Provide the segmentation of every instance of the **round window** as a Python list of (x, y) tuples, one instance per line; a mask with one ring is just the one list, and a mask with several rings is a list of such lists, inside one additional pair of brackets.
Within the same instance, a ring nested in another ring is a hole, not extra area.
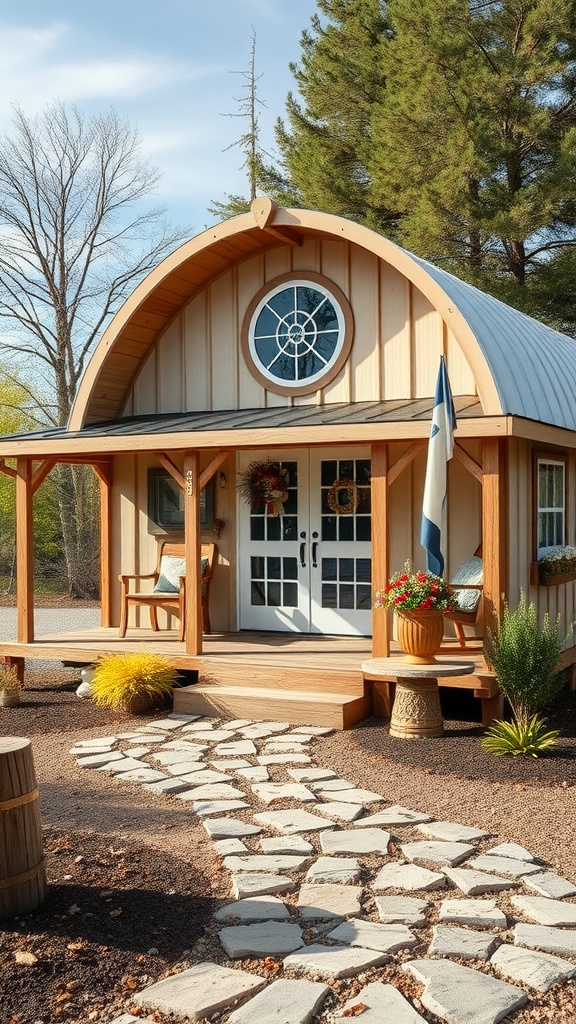
[(285, 394), (301, 394), (315, 390), (338, 372), (348, 355), (351, 343), (352, 321), (350, 308), (344, 296), (337, 287), (319, 275), (308, 274), (304, 276), (287, 275), (267, 285), (253, 301), (244, 322), (243, 339), (244, 351), (253, 374), (270, 390)]

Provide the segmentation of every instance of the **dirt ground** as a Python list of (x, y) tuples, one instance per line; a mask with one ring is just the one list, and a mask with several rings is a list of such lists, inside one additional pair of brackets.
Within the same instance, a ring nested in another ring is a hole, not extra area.
[[(134, 784), (117, 783), (103, 772), (80, 770), (67, 752), (78, 739), (127, 731), (146, 722), (109, 712), (75, 696), (79, 671), (68, 669), (27, 675), (23, 705), (14, 709), (0, 709), (0, 734), (31, 736), (40, 791), (49, 891), (45, 904), (23, 918), (0, 923), (0, 1024), (36, 1024), (106, 1022), (130, 1008), (130, 995), (161, 977), (213, 957), (225, 962), (211, 918), (216, 908), (229, 899), (229, 880), (203, 829), (184, 802), (151, 794)], [(477, 709), (453, 691), (443, 698), (448, 734), (441, 740), (413, 742), (390, 739), (381, 720), (372, 719), (351, 731), (322, 738), (315, 747), (314, 760), (356, 783), (378, 789), (388, 799), (442, 818), (489, 829), (499, 841), (519, 841), (565, 876), (576, 880), (576, 853), (572, 839), (576, 810), (576, 694), (564, 694), (550, 723), (562, 729), (562, 740), (554, 755), (542, 759), (496, 758), (479, 750), (480, 726), (470, 719)], [(513, 1024), (546, 1021), (568, 1022), (576, 1019), (576, 1003), (571, 986), (557, 986), (550, 994), (533, 998), (528, 1008), (506, 1018)], [(279, 966), (262, 961), (233, 962), (235, 966), (274, 976)], [(351, 994), (355, 983), (334, 982), (332, 1006)], [(284, 778), (279, 768), (274, 779)]]

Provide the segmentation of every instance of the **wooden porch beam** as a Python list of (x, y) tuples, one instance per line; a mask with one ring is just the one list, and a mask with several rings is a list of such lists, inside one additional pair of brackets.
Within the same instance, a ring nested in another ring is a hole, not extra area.
[(184, 513), (185, 535), (185, 557), (188, 568), (186, 586), (186, 600), (184, 613), (185, 621), (185, 645), (187, 654), (197, 655), (202, 652), (201, 576), (199, 571), (201, 555), (200, 500), (200, 482), (199, 451), (186, 452), (184, 459)]
[(230, 455), (230, 450), (226, 450), (216, 454), (207, 467), (200, 474), (199, 482), (200, 490), (202, 490), (213, 477)]
[(501, 617), (503, 598), (507, 585), (506, 552), (506, 529), (507, 491), (505, 479), (506, 467), (506, 452), (503, 441), (496, 438), (490, 438), (482, 441), (482, 536), (484, 572), (483, 594), (484, 600), (484, 623), (492, 627), (494, 615)]
[(392, 486), (405, 469), (412, 463), (425, 446), (424, 442), (420, 443), (414, 444), (400, 457), (394, 465), (389, 468), (388, 473), (388, 487)]
[(48, 475), (57, 463), (57, 458), (50, 458), (52, 459), (47, 459), (38, 466), (33, 472), (31, 484), (32, 490), (32, 494), (35, 494)]
[(303, 243), (303, 236), (297, 231), (288, 227), (274, 227), (268, 226), (264, 229), (265, 233), (275, 237), (284, 242), (294, 247), (300, 247)]
[[(387, 443), (375, 443), (371, 447), (372, 536), (372, 579), (373, 597), (378, 590), (383, 590), (387, 584), (389, 573), (389, 508), (388, 504), (389, 488), (389, 452)], [(390, 651), (389, 616), (387, 609), (373, 609), (372, 614), (373, 630), (372, 653), (373, 658), (388, 658)]]
[(164, 452), (154, 452), (163, 467), (168, 472), (183, 490), (185, 490), (185, 480), (183, 475), (171, 459)]
[(101, 626), (105, 628), (112, 626), (112, 615), (111, 611), (112, 597), (111, 533), (112, 527), (111, 498), (112, 464), (98, 463), (94, 465), (94, 470), (98, 479), (100, 500), (100, 610)]
[(33, 560), (33, 503), (32, 480), (32, 460), (20, 457), (17, 461), (16, 492), (16, 554), (17, 576), (17, 636), (20, 643), (31, 643), (34, 638), (34, 591)]
[(482, 466), (465, 451), (458, 442), (455, 442), (454, 447), (454, 456), (459, 460), (466, 470), (482, 484), (483, 473)]
[(13, 478), (17, 478), (17, 471), (13, 468), (7, 465), (6, 464), (5, 459), (1, 458), (0, 461), (0, 472)]

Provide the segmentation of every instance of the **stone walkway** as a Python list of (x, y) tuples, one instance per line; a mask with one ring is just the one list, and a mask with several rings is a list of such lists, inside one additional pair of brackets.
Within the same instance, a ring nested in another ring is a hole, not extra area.
[[(382, 793), (360, 788), (313, 763), (314, 739), (333, 730), (275, 722), (219, 721), (174, 714), (129, 733), (83, 741), (70, 751), (81, 767), (101, 771), (188, 802), (199, 817), (229, 873), (233, 900), (215, 913), (223, 960), (274, 957), (287, 973), (276, 980), (207, 961), (156, 983), (130, 999), (142, 1008), (198, 1022), (222, 1013), (231, 1024), (306, 1024), (317, 1019), (335, 1021), (360, 1014), (363, 1024), (428, 1024), (427, 1011), (450, 1024), (494, 1024), (527, 1003), (529, 991), (543, 992), (576, 973), (576, 904), (566, 901), (576, 894), (576, 885), (552, 873), (525, 848), (513, 843), (491, 844), (489, 832), (433, 819), (423, 811), (388, 805)], [(400, 971), (424, 987), (416, 1008), (394, 985), (378, 982), (376, 969), (396, 962)], [(366, 974), (373, 979), (336, 1011), (330, 1011), (328, 982)], [(112, 1024), (152, 1024), (152, 1018), (125, 1013)], [(417, 930), (433, 924), (432, 939), (427, 949)], [(293, 893), (290, 906), (282, 900), (283, 893)], [(264, 809), (252, 814), (255, 799)]]

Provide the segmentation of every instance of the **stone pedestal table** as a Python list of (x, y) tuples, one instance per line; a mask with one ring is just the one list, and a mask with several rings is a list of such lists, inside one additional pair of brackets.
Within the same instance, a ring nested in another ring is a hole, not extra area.
[(395, 695), (391, 712), (389, 732), (391, 736), (410, 739), (417, 738), (440, 737), (444, 732), (443, 721), (440, 706), (438, 683), (439, 679), (470, 674), (474, 671), (475, 663), (458, 660), (452, 657), (440, 657), (429, 664), (409, 664), (401, 655), (385, 658), (376, 658), (365, 661), (362, 665), (362, 670), (371, 676), (395, 680)]

